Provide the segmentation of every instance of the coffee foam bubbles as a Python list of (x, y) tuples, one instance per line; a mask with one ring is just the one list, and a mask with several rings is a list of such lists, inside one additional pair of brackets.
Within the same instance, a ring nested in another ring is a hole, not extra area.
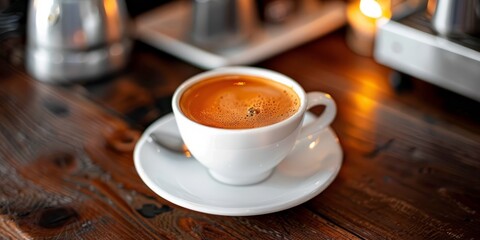
[[(283, 94), (288, 96), (288, 98), (276, 96), (263, 96), (259, 94), (255, 96), (248, 98), (239, 99), (239, 97), (232, 93), (224, 93), (215, 97), (214, 103), (206, 109), (202, 110), (201, 115), (202, 113), (204, 119), (209, 119), (213, 122), (217, 122), (219, 126), (236, 129), (241, 128), (254, 128), (272, 124), (287, 118), (296, 112), (299, 104), (296, 96), (290, 95), (284, 90)], [(284, 100), (287, 99), (295, 99), (293, 102), (289, 103)]]
[(238, 75), (230, 75), (226, 76), (219, 76), (204, 80), (192, 86), (184, 92), (180, 100), (180, 106), (183, 113), (192, 120), (204, 125), (213, 127), (229, 129), (237, 129), (261, 127), (279, 122), (291, 116), (298, 110), (300, 103), (300, 99), (293, 89), (287, 86), (277, 82), (259, 77)]

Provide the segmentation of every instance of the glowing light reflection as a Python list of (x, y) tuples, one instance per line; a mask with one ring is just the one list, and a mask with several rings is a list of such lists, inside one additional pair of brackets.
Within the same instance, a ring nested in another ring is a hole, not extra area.
[(106, 0), (108, 1), (103, 1), (106, 15), (107, 16), (107, 20), (108, 26), (107, 30), (109, 38), (112, 38), (109, 40), (115, 40), (116, 37), (120, 35), (120, 30), (119, 25), (120, 23), (118, 22), (119, 16), (118, 17), (119, 12), (119, 8), (116, 1), (110, 0)]
[(320, 140), (318, 137), (316, 140), (311, 142), (309, 145), (309, 149), (313, 149), (314, 148), (319, 144)]
[(359, 7), (361, 12), (365, 15), (372, 18), (380, 18), (382, 15), (382, 8), (379, 2), (375, 0), (361, 0), (360, 3)]

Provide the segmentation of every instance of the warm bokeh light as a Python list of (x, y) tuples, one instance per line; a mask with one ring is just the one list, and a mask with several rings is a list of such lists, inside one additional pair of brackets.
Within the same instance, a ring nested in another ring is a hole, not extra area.
[(106, 29), (108, 33), (108, 36), (109, 40), (117, 40), (117, 39), (120, 35), (120, 29), (119, 24), (121, 24), (122, 23), (118, 22), (119, 19), (118, 15), (119, 13), (119, 9), (117, 1), (109, 0), (105, 1), (103, 1), (105, 12), (107, 19), (106, 18), (108, 28)]
[(377, 107), (377, 101), (379, 97), (378, 87), (376, 85), (374, 80), (370, 79), (369, 80), (369, 76), (365, 76), (361, 78), (365, 80), (359, 85), (357, 90), (355, 91), (359, 94), (355, 95), (355, 99), (356, 107), (362, 112), (371, 116), (374, 116), (374, 112), (376, 107)]
[(391, 16), (390, 5), (391, 5), (390, 0), (360, 0), (359, 5), (359, 9), (362, 14), (370, 18), (376, 19), (383, 18), (390, 18)]
[(361, 12), (365, 15), (372, 18), (380, 18), (382, 15), (382, 8), (379, 2), (375, 0), (360, 0), (360, 2), (359, 7)]
[(387, 22), (385, 19), (390, 19), (391, 15), (391, 0), (359, 0), (349, 3), (347, 9), (347, 20), (349, 25), (349, 29), (347, 33), (347, 44), (356, 53), (363, 56), (372, 56), (373, 50), (373, 44), (375, 37), (377, 25)]

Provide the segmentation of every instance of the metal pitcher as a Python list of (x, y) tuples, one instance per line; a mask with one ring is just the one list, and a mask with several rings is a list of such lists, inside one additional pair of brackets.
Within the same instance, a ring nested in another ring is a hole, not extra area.
[(192, 9), (191, 34), (190, 38), (193, 44), (208, 49), (223, 49), (237, 46), (247, 40), (253, 32), (256, 22), (255, 6), (253, 0), (193, 0)]
[(26, 66), (29, 73), (39, 80), (47, 82), (62, 83), (77, 81), (88, 81), (120, 69), (126, 64), (131, 45), (131, 41), (128, 36), (128, 14), (123, 0), (32, 0), (29, 5), (27, 25), (27, 35)]

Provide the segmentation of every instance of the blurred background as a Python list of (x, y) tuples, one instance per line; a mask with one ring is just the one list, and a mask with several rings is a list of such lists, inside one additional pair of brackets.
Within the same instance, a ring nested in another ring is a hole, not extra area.
[[(163, 0), (159, 1), (135, 0), (0, 0), (0, 55), (12, 63), (24, 67), (33, 78), (43, 82), (65, 85), (77, 83), (76, 88), (90, 93), (97, 98), (113, 101), (126, 101), (137, 83), (144, 87), (167, 79), (156, 93), (155, 108), (169, 108), (169, 94), (182, 81), (200, 71), (228, 65), (254, 65), (339, 30), (342, 35), (341, 44), (345, 44), (350, 51), (360, 57), (370, 59), (391, 69), (389, 83), (394, 90), (409, 89), (413, 78), (428, 82), (476, 101), (480, 101), (480, 43), (479, 39), (480, 11), (480, 0), (229, 0)], [(173, 64), (179, 68), (175, 76), (162, 76), (167, 72), (157, 68)], [(137, 55), (146, 53), (155, 64), (134, 62)], [(109, 81), (119, 77), (125, 79), (132, 74), (140, 74), (135, 84), (125, 80)], [(149, 115), (147, 123), (162, 114), (157, 112)], [(137, 91), (137, 100), (145, 97)], [(150, 110), (138, 110), (145, 116)], [(106, 88), (108, 84), (118, 86)]]

